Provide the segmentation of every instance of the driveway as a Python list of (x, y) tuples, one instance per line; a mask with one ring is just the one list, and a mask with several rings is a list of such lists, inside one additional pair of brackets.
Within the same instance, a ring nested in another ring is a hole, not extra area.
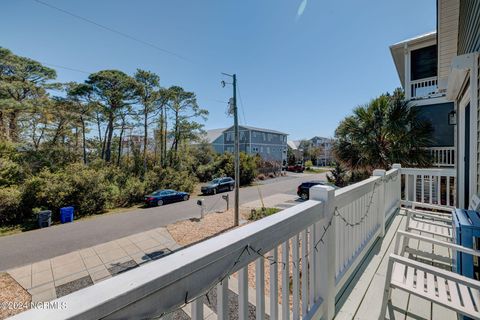
[[(13, 235), (0, 238), (0, 271), (47, 259), (92, 246), (141, 232), (165, 226), (177, 221), (200, 216), (200, 210), (196, 203), (197, 199), (181, 202), (164, 206), (145, 209), (140, 209), (119, 213), (102, 215), (72, 223), (64, 224)], [(275, 184), (273, 179), (265, 185), (242, 188), (240, 192), (240, 203), (244, 204), (259, 199), (259, 187), (263, 197), (266, 197), (280, 193), (285, 194), (295, 194), (297, 186), (303, 181), (326, 179), (326, 173), (320, 174), (308, 174), (296, 175), (287, 179), (279, 179)], [(207, 211), (221, 210), (225, 209), (225, 201), (221, 199), (222, 194), (212, 196), (204, 196)], [(235, 194), (230, 192), (230, 198), (232, 202)]]

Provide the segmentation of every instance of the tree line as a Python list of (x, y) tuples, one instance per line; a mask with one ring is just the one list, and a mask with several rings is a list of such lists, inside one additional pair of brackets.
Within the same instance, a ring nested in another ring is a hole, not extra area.
[[(81, 153), (84, 164), (97, 157), (109, 163), (115, 162), (120, 165), (123, 139), (127, 128), (134, 127), (142, 128), (143, 141), (142, 146), (143, 169), (148, 170), (147, 160), (148, 140), (153, 125), (155, 129), (155, 141), (158, 152), (155, 156), (154, 165), (173, 166), (178, 159), (179, 146), (184, 142), (198, 138), (203, 126), (198, 120), (205, 120), (209, 112), (198, 105), (195, 93), (186, 91), (181, 86), (160, 87), (160, 77), (154, 72), (138, 69), (132, 77), (119, 70), (104, 70), (90, 74), (83, 83), (55, 83), (56, 74), (55, 70), (29, 58), (19, 56), (4, 48), (0, 48), (0, 138), (15, 143), (22, 143), (35, 150), (42, 148), (62, 145)], [(116, 157), (113, 157), (114, 137), (118, 138)]]
[[(53, 209), (55, 215), (61, 206), (74, 205), (79, 215), (100, 213), (107, 209), (141, 202), (144, 194), (162, 188), (171, 188), (192, 192), (197, 182), (224, 175), (233, 175), (233, 158), (231, 154), (220, 155), (215, 153), (209, 144), (202, 140), (203, 124), (209, 112), (198, 104), (196, 94), (178, 86), (163, 87), (159, 75), (151, 71), (138, 69), (132, 76), (120, 70), (103, 70), (89, 74), (83, 82), (58, 83), (55, 70), (35, 60), (17, 55), (5, 48), (0, 48), (0, 224), (22, 223), (27, 220), (35, 220), (36, 208)], [(255, 178), (257, 159), (251, 156), (242, 155), (242, 172), (241, 183), (246, 184)], [(139, 139), (131, 139), (132, 130)]]

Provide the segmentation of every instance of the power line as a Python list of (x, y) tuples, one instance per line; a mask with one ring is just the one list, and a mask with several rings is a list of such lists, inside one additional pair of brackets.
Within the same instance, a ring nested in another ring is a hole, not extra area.
[(57, 68), (59, 68), (76, 72), (87, 74), (91, 74), (93, 72), (88, 72), (83, 70), (70, 67), (54, 64), (51, 63), (41, 62), (42, 64), (50, 66)]
[(40, 0), (32, 0), (40, 4), (50, 8), (71, 16), (75, 18), (96, 26), (103, 29), (124, 37), (137, 42), (145, 45), (162, 52), (176, 57), (187, 62), (191, 62), (190, 60), (176, 53), (169, 50), (164, 49), (150, 42), (140, 39), (128, 34), (99, 23), (90, 19), (81, 16), (66, 10), (47, 3)]
[(247, 125), (243, 103), (242, 96), (240, 90), (240, 88), (237, 84), (237, 87), (239, 95), (240, 104), (242, 112), (242, 113), (244, 120), (244, 124)]

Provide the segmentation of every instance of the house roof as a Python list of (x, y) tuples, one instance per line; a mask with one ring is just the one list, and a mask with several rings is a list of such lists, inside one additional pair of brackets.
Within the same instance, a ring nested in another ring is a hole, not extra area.
[[(278, 134), (285, 135), (289, 135), (286, 133), (274, 130), (262, 128), (250, 126), (242, 125), (238, 126), (241, 128), (244, 128), (248, 130), (260, 131), (262, 132)], [(233, 126), (223, 130), (225, 131), (229, 131), (234, 128), (233, 127)]]
[(293, 140), (295, 141), (290, 140), (286, 142), (288, 143), (287, 144), (292, 150), (296, 150), (298, 149), (301, 142), (300, 140)]
[(424, 42), (428, 42), (432, 40), (436, 40), (437, 31), (433, 31), (427, 33), (410, 38), (394, 44), (390, 46), (390, 50), (401, 82), (402, 88), (405, 83), (405, 54), (404, 50), (405, 46), (410, 46), (423, 43)]
[(219, 129), (215, 129), (207, 130), (206, 133), (205, 137), (206, 139), (209, 143), (213, 143), (216, 139), (220, 137), (226, 129), (227, 128), (217, 128)]

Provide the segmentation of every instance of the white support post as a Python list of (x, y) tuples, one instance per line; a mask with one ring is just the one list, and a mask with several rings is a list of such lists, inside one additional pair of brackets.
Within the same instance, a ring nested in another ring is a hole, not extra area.
[[(310, 199), (323, 202), (323, 219), (315, 225), (315, 236), (314, 243), (317, 244), (318, 254), (316, 254), (317, 263), (317, 267), (314, 271), (316, 280), (314, 284), (315, 301), (322, 297), (324, 305), (324, 319), (329, 320), (333, 319), (335, 315), (335, 286), (336, 278), (335, 263), (336, 259), (335, 226), (334, 209), (335, 211), (335, 191), (334, 187), (317, 185), (310, 188)], [(321, 242), (319, 242), (324, 232), (324, 228), (328, 228)]]
[(192, 320), (203, 320), (204, 318), (203, 309), (203, 297), (199, 297), (191, 303), (191, 312), (192, 316), (191, 317)]
[[(398, 170), (398, 174), (397, 178), (395, 182), (395, 190), (396, 190), (395, 194), (397, 198), (396, 198), (398, 205), (398, 209), (400, 209), (401, 203), (401, 176), (401, 164), (393, 164), (392, 167), (393, 169), (397, 169)], [(408, 183), (407, 178), (408, 175), (406, 175), (405, 184), (405, 188), (406, 200), (408, 200), (407, 195), (408, 191), (407, 184)]]
[(377, 189), (377, 197), (378, 201), (377, 210), (377, 220), (380, 226), (380, 232), (379, 237), (383, 238), (385, 234), (385, 217), (386, 213), (385, 202), (385, 179), (384, 179), (386, 172), (386, 170), (381, 169), (377, 169), (373, 171), (373, 176), (377, 176), (380, 177), (379, 182), (380, 180), (380, 184), (376, 187)]
[(228, 277), (222, 281), (222, 282), (217, 285), (217, 316), (218, 320), (228, 320), (228, 312), (229, 314), (228, 305)]

